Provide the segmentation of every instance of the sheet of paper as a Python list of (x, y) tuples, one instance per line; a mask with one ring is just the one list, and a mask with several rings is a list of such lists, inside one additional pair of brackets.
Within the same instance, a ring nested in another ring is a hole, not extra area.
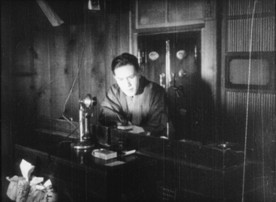
[(104, 165), (109, 166), (116, 166), (121, 165), (126, 163), (122, 161), (113, 161), (115, 162), (111, 162)]
[(28, 181), (29, 181), (29, 178), (35, 167), (36, 166), (34, 166), (30, 163), (23, 159), (22, 160), (20, 164), (20, 169), (23, 177)]

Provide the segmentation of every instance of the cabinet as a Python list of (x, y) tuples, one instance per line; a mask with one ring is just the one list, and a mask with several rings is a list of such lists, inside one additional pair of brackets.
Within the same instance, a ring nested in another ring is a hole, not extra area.
[(137, 29), (145, 28), (162, 27), (178, 26), (190, 24), (195, 24), (204, 22), (204, 18), (210, 18), (214, 17), (215, 13), (215, 4), (213, 0), (206, 1), (202, 0), (196, 0), (192, 1), (188, 0), (179, 1), (175, 0), (164, 0), (160, 1), (156, 0), (151, 1), (145, 0), (136, 0), (135, 11), (135, 25)]

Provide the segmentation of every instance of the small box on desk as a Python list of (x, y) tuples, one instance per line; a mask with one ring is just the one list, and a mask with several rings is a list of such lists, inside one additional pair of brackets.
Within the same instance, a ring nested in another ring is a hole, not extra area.
[(92, 151), (92, 154), (94, 157), (106, 160), (112, 159), (117, 157), (117, 152), (106, 149), (96, 149)]

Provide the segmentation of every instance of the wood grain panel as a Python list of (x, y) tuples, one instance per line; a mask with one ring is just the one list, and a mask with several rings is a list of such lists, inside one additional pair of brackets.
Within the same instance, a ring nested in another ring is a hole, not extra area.
[(36, 70), (37, 74), (36, 79), (35, 77), (36, 95), (37, 106), (38, 112), (37, 110), (37, 115), (40, 116), (50, 117), (51, 112), (50, 109), (51, 91), (51, 86), (52, 82), (54, 82), (50, 77), (50, 65), (49, 44), (49, 40), (48, 36), (43, 33), (45, 32), (38, 31), (35, 36), (34, 39), (34, 50), (36, 54), (36, 56), (34, 59), (34, 69)]
[[(63, 115), (78, 122), (78, 116), (79, 100), (89, 93), (93, 96), (97, 97), (99, 103), (103, 100), (106, 90), (114, 81), (111, 73), (110, 66), (112, 59), (120, 53), (128, 51), (129, 43), (128, 45), (129, 23), (128, 25), (129, 14), (127, 9), (122, 9), (123, 5), (118, 4), (115, 11), (103, 11), (95, 13), (89, 13), (89, 11), (83, 8), (76, 11), (82, 18), (78, 18), (77, 23), (73, 20), (66, 21), (62, 26), (52, 28), (46, 18), (34, 2), (30, 3), (17, 3), (13, 8), (15, 23), (14, 52), (14, 86), (17, 103), (16, 109), (18, 118), (23, 124), (29, 122), (41, 116), (52, 119), (62, 118)], [(97, 116), (100, 104), (98, 104), (96, 115)]]
[(108, 89), (111, 84), (115, 82), (111, 70), (111, 63), (113, 58), (117, 56), (118, 52), (118, 45), (116, 42), (118, 38), (117, 33), (117, 28), (118, 20), (113, 13), (112, 15), (107, 16), (105, 30), (106, 28), (106, 44), (110, 44), (106, 46), (105, 62), (106, 60), (106, 77), (105, 75), (106, 82), (106, 90)]
[[(50, 63), (51, 67), (50, 71), (51, 79), (55, 81), (51, 84), (51, 118), (55, 119), (59, 118), (64, 114), (69, 117), (72, 117), (72, 111), (74, 111), (73, 103), (74, 96), (78, 98), (78, 92), (76, 92), (78, 88), (78, 83), (76, 82), (72, 92), (69, 98), (68, 97), (74, 79), (77, 75), (77, 70), (78, 66), (77, 62), (78, 57), (77, 50), (76, 39), (75, 33), (71, 33), (61, 27), (57, 29), (51, 34), (49, 52), (50, 50)], [(73, 38), (69, 38), (69, 34), (71, 34)], [(75, 109), (75, 115), (77, 112)]]

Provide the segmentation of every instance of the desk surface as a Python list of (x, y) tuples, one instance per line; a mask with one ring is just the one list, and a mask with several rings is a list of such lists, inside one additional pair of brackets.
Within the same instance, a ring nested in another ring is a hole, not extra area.
[[(17, 148), (17, 158), (25, 158), (29, 157), (36, 163), (41, 163), (41, 169), (46, 173), (48, 169), (52, 171), (48, 176), (53, 174), (64, 181), (72, 185), (68, 185), (70, 190), (75, 189), (79, 186), (86, 184), (89, 188), (87, 192), (82, 192), (85, 196), (89, 193), (99, 199), (106, 201), (112, 201), (115, 195), (118, 199), (122, 197), (119, 193), (135, 193), (129, 190), (138, 190), (147, 184), (152, 184), (151, 190), (155, 189), (154, 185), (164, 183), (164, 190), (170, 190), (177, 192), (179, 197), (182, 197), (181, 192), (185, 193), (189, 192), (203, 196), (221, 199), (240, 195), (242, 179), (242, 167), (243, 153), (238, 151), (227, 148), (220, 148), (214, 145), (202, 145), (191, 142), (168, 141), (168, 140), (123, 133), (114, 130), (111, 135), (112, 137), (111, 142), (123, 141), (127, 145), (139, 151), (135, 154), (121, 159), (124, 163), (116, 166), (110, 166), (107, 164), (118, 161), (116, 159), (105, 161), (94, 158), (89, 151), (82, 153), (71, 149), (70, 144), (75, 140), (53, 135), (36, 133), (32, 139), (27, 141), (21, 141)], [(249, 191), (255, 190), (259, 182), (254, 182), (259, 177), (255, 174), (259, 172), (257, 164), (248, 164), (247, 171), (248, 186), (247, 187)], [(117, 193), (114, 188), (114, 187), (121, 188)], [(133, 181), (137, 186), (132, 187)], [(77, 193), (77, 198), (82, 196)], [(156, 176), (151, 177), (152, 174)]]
[[(34, 176), (38, 176), (42, 177), (46, 180), (50, 178), (56, 188), (58, 193), (63, 197), (62, 201), (116, 201), (126, 199), (129, 201), (135, 201), (142, 196), (138, 196), (144, 194), (144, 199), (151, 194), (146, 193), (143, 186), (151, 183), (146, 182), (149, 178), (148, 170), (150, 170), (156, 165), (153, 159), (147, 158), (143, 156), (135, 154), (129, 156), (107, 160), (98, 159), (92, 156), (90, 151), (82, 152), (76, 152), (75, 150), (66, 148), (66, 146), (60, 147), (61, 151), (53, 155), (53, 152), (49, 153), (41, 148), (18, 145), (16, 145), (15, 152), (17, 168), (19, 168), (19, 163), (23, 158), (36, 166)], [(19, 174), (19, 169), (16, 173)]]

